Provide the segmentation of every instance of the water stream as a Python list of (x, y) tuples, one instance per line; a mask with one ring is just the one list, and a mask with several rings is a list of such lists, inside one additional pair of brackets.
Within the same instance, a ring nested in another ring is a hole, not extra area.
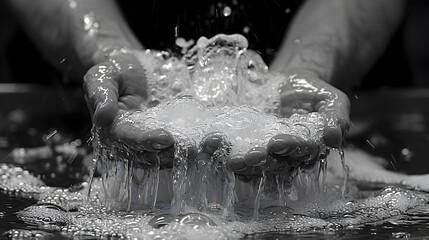
[[(0, 165), (0, 188), (3, 193), (36, 200), (38, 204), (27, 207), (16, 214), (20, 220), (30, 224), (36, 224), (40, 229), (12, 229), (5, 234), (14, 237), (32, 237), (52, 231), (60, 232), (62, 236), (85, 237), (121, 237), (143, 239), (236, 239), (264, 233), (305, 232), (311, 230), (337, 231), (370, 223), (378, 223), (405, 215), (412, 209), (427, 205), (428, 194), (408, 189), (421, 189), (425, 182), (380, 170), (372, 175), (359, 167), (348, 168), (345, 161), (345, 151), (326, 148), (323, 143), (323, 115), (318, 113), (294, 114), (288, 118), (283, 118), (279, 111), (280, 95), (279, 88), (286, 78), (280, 74), (269, 72), (259, 55), (247, 49), (247, 40), (239, 35), (218, 35), (211, 39), (201, 38), (194, 47), (179, 57), (151, 50), (134, 53), (149, 73), (148, 84), (150, 95), (139, 111), (123, 111), (117, 125), (130, 126), (135, 131), (145, 132), (162, 128), (171, 133), (175, 141), (170, 162), (165, 163), (165, 153), (144, 151), (128, 145), (119, 139), (107, 139), (99, 128), (93, 128), (94, 159), (89, 179), (77, 189), (54, 188), (47, 186), (39, 179), (21, 168), (4, 164)], [(228, 166), (234, 157), (243, 155), (251, 149), (266, 146), (269, 140), (277, 134), (290, 134), (318, 144), (320, 148), (317, 158), (304, 160), (292, 166), (286, 161), (266, 158), (248, 172), (232, 172)], [(349, 177), (366, 182), (378, 181), (385, 184), (380, 188), (369, 191), (359, 190), (359, 184), (349, 181)], [(208, 151), (204, 144), (207, 138), (215, 136), (221, 139), (221, 144), (214, 150)], [(405, 179), (415, 181), (407, 189), (389, 184), (405, 183)], [(271, 162), (277, 163), (273, 168), (257, 168)], [(357, 158), (371, 159), (364, 154)], [(101, 177), (93, 177), (97, 171)]]

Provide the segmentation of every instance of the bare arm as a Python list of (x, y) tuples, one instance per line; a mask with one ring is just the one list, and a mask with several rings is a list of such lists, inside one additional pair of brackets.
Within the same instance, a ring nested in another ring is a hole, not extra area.
[(322, 80), (341, 88), (346, 88), (363, 75), (374, 62), (384, 49), (396, 27), (400, 22), (405, 3), (401, 0), (308, 0), (295, 18), (287, 34), (277, 58), (272, 65), (272, 69), (283, 72), (303, 71), (312, 73)]
[[(134, 50), (141, 50), (142, 46), (132, 33), (113, 0), (9, 0), (7, 2), (30, 37), (37, 46), (42, 54), (55, 66), (59, 67), (69, 76), (83, 82), (83, 87), (88, 106), (96, 129), (106, 137), (114, 139), (120, 139), (127, 144), (140, 150), (159, 152), (173, 145), (174, 142), (171, 135), (160, 129), (150, 132), (136, 132), (130, 123), (120, 125), (116, 124), (121, 116), (121, 112), (140, 108), (145, 101), (147, 95), (146, 82), (146, 71), (134, 54)], [(155, 144), (157, 149), (151, 148)]]
[(126, 47), (136, 49), (143, 48), (129, 29), (113, 0), (9, 0), (8, 3), (29, 36), (37, 46), (40, 51), (53, 65), (62, 69), (65, 73), (81, 80), (86, 71), (93, 66), (105, 60), (105, 52), (113, 48)]

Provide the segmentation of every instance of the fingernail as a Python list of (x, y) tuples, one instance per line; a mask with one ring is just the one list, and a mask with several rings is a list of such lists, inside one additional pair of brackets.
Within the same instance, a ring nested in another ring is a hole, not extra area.
[(247, 165), (244, 163), (244, 159), (243, 156), (233, 156), (227, 163), (227, 165), (230, 170), (234, 172), (238, 171), (242, 171), (246, 169)]
[(252, 149), (245, 155), (244, 162), (249, 166), (259, 166), (265, 163), (265, 158), (266, 158), (268, 154), (266, 149), (262, 147), (256, 147)]

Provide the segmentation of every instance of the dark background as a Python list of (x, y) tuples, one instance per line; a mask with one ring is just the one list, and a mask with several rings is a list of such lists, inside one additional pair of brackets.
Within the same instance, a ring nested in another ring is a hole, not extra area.
[[(170, 49), (174, 51), (174, 41), (176, 36), (196, 40), (201, 36), (210, 37), (219, 33), (240, 33), (247, 37), (249, 41), (250, 48), (258, 51), (267, 63), (271, 61), (283, 38), (284, 33), (291, 19), (302, 1), (294, 0), (290, 1), (272, 0), (266, 1), (250, 0), (206, 1), (186, 0), (178, 1), (155, 0), (151, 1), (118, 1), (129, 24), (145, 47), (159, 49)], [(428, 76), (429, 72), (429, 49), (425, 46), (429, 41), (429, 2), (424, 0), (408, 0), (406, 17), (393, 38), (385, 53), (356, 89), (360, 90), (375, 89), (382, 87), (425, 87), (429, 86)], [(42, 59), (40, 55), (17, 25), (8, 11), (3, 8), (0, 12), (0, 82), (18, 82), (50, 84), (61, 83), (61, 74)], [(231, 15), (225, 17), (222, 12), (227, 6), (231, 8)], [(81, 84), (71, 83), (75, 87)]]
[[(348, 135), (349, 146), (354, 145), (376, 155), (382, 156), (390, 162), (389, 167), (409, 173), (425, 173), (429, 172), (429, 117), (429, 47), (429, 0), (407, 0), (406, 15), (383, 55), (361, 82), (349, 95), (352, 105), (353, 126)], [(0, 159), (12, 149), (16, 147), (43, 145), (40, 136), (57, 129), (62, 131), (65, 139), (71, 140), (80, 138), (86, 141), (90, 135), (91, 123), (84, 99), (80, 82), (66, 82), (59, 71), (49, 65), (41, 56), (16, 23), (13, 16), (0, 3)], [(239, 33), (248, 38), (250, 49), (257, 50), (268, 64), (274, 57), (290, 21), (302, 2), (294, 1), (271, 0), (267, 1), (249, 0), (208, 1), (186, 0), (176, 1), (152, 0), (143, 5), (141, 1), (118, 1), (129, 24), (146, 48), (151, 48), (175, 51), (175, 37), (197, 40), (201, 36), (211, 37), (219, 33)], [(3, 84), (1, 83), (36, 83), (37, 87), (31, 86)], [(231, 7), (231, 15), (224, 17), (223, 12), (226, 7)]]

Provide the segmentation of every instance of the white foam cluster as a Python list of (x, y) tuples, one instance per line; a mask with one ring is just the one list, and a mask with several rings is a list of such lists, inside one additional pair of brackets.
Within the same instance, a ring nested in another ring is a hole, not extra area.
[(203, 37), (198, 40), (197, 44), (182, 57), (171, 56), (169, 53), (152, 50), (140, 51), (134, 51), (135, 55), (139, 60), (146, 72), (145, 84), (147, 84), (149, 96), (147, 101), (142, 106), (143, 111), (162, 102), (171, 101), (179, 96), (190, 95), (207, 106), (236, 106), (243, 105), (255, 107), (269, 113), (277, 112), (279, 96), (279, 87), (285, 80), (285, 76), (275, 73), (269, 73), (267, 66), (256, 52), (247, 49), (247, 40), (241, 35), (229, 35), (219, 34), (210, 39)]
[[(247, 49), (248, 42), (242, 35), (226, 35), (220, 34), (210, 39), (201, 38), (194, 47), (181, 57), (172, 56), (168, 53), (149, 50), (134, 53), (146, 71), (145, 83), (148, 88), (148, 97), (139, 111), (122, 111), (117, 124), (132, 126), (135, 131), (146, 132), (157, 129), (164, 129), (173, 135), (175, 142), (175, 155), (172, 179), (173, 194), (172, 207), (179, 211), (190, 204), (204, 209), (211, 205), (220, 204), (224, 209), (232, 205), (233, 197), (224, 197), (220, 195), (232, 196), (234, 191), (234, 176), (226, 169), (225, 164), (231, 157), (245, 154), (254, 147), (266, 147), (270, 139), (279, 134), (289, 134), (323, 145), (323, 116), (318, 113), (296, 114), (288, 118), (279, 117), (280, 86), (286, 82), (286, 77), (280, 74), (268, 72), (268, 68), (259, 55)], [(128, 209), (132, 206), (155, 206), (158, 199), (159, 166), (154, 166), (153, 171), (134, 172), (133, 164), (146, 161), (147, 154), (142, 154), (123, 144), (120, 139), (114, 142), (97, 135), (95, 130), (94, 146), (96, 155), (104, 167), (102, 171), (108, 202), (113, 208)], [(187, 149), (201, 146), (206, 138), (213, 134), (221, 135), (226, 142), (213, 159), (222, 165), (190, 166)], [(140, 182), (135, 179), (143, 179), (140, 187), (134, 187)], [(190, 192), (199, 198), (188, 198)], [(196, 183), (203, 180), (203, 184)]]
[(231, 143), (232, 147), (231, 155), (244, 154), (253, 147), (260, 146), (266, 146), (269, 140), (275, 135), (284, 133), (298, 136), (306, 140), (311, 140), (321, 143), (323, 123), (323, 117), (317, 113), (311, 113), (307, 115), (293, 115), (289, 118), (280, 118), (265, 113), (252, 107), (242, 106), (206, 107), (199, 101), (192, 97), (183, 97), (164, 103), (145, 111), (139, 111), (125, 116), (121, 121), (125, 121), (130, 123), (143, 132), (155, 129), (162, 128), (168, 131), (178, 138), (186, 138), (191, 142), (199, 143), (208, 135), (214, 133), (219, 133), (225, 137)]
[[(76, 192), (66, 189), (46, 187), (41, 181), (29, 173), (25, 173), (30, 181), (22, 181), (23, 168), (0, 164), (1, 173), (9, 177), (0, 179), (0, 191), (7, 194), (15, 194), (19, 197), (31, 197), (25, 193), (27, 189), (32, 189), (33, 193), (32, 197), (38, 201), (38, 205), (30, 206), (17, 214), (20, 219), (39, 229), (32, 232), (24, 229), (13, 229), (4, 234), (7, 236), (24, 237), (38, 236), (43, 237), (45, 233), (44, 228), (50, 232), (54, 229), (61, 231), (64, 235), (72, 237), (89, 237), (106, 238), (110, 237), (140, 239), (238, 239), (248, 234), (271, 232), (293, 233), (297, 231), (308, 231), (326, 229), (333, 231), (337, 229), (341, 230), (350, 226), (359, 226), (367, 223), (380, 224), (391, 217), (404, 218), (413, 218), (413, 214), (407, 215), (407, 211), (413, 208), (425, 205), (429, 199), (427, 194), (420, 192), (402, 189), (397, 187), (387, 187), (380, 191), (374, 191), (371, 195), (352, 197), (343, 198), (339, 189), (334, 187), (328, 189), (326, 193), (314, 200), (302, 201), (292, 201), (289, 205), (294, 210), (279, 207), (265, 206), (260, 210), (260, 221), (248, 222), (243, 216), (246, 212), (238, 214), (234, 220), (223, 218), (218, 215), (194, 213), (187, 215), (179, 216), (163, 215), (163, 209), (126, 212), (108, 210), (100, 203), (104, 197), (103, 187), (99, 179), (95, 179), (92, 187), (93, 193), (88, 201), (86, 195), (88, 184), (83, 184), (84, 188)], [(160, 228), (153, 228), (151, 224), (153, 217), (158, 214), (165, 216), (167, 225)], [(421, 216), (417, 215), (414, 221), (421, 221)], [(14, 182), (23, 182), (18, 187)]]
[(122, 121), (132, 122), (141, 131), (163, 128), (170, 132), (176, 137), (176, 141), (184, 138), (189, 143), (198, 145), (209, 133), (222, 133), (233, 146), (233, 154), (242, 154), (256, 146), (266, 146), (270, 138), (277, 134), (285, 133), (321, 143), (323, 118), (317, 112), (306, 115), (294, 115), (288, 119), (276, 117), (279, 106), (279, 86), (286, 81), (285, 76), (275, 73), (269, 73), (268, 68), (259, 55), (246, 49), (248, 44), (246, 39), (240, 35), (228, 35), (220, 34), (210, 39), (202, 37), (198, 41), (195, 47), (190, 50), (181, 58), (174, 57), (166, 53), (149, 50), (135, 53), (147, 72), (146, 82), (149, 90), (148, 102), (144, 103), (142, 110), (129, 114), (124, 114)]

